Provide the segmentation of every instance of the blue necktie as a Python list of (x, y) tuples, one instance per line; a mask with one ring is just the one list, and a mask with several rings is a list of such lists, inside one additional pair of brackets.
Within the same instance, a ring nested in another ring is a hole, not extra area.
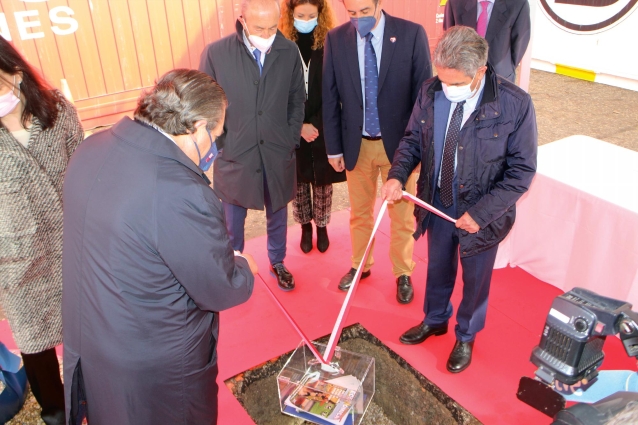
[(262, 70), (262, 66), (260, 58), (261, 58), (261, 51), (258, 49), (256, 49), (252, 51), (255, 58), (259, 69), (259, 70), (261, 76)]
[(364, 49), (364, 61), (365, 67), (364, 71), (365, 79), (365, 130), (369, 135), (374, 137), (380, 135), (380, 126), (377, 103), (378, 91), (378, 76), (377, 59), (376, 54), (372, 45), (371, 39), (373, 35), (371, 32), (366, 35), (366, 41)]
[(448, 209), (453, 203), (453, 181), (455, 169), (455, 159), (462, 121), (465, 101), (457, 103), (452, 116), (448, 128), (445, 143), (441, 169), (440, 198), (443, 205)]

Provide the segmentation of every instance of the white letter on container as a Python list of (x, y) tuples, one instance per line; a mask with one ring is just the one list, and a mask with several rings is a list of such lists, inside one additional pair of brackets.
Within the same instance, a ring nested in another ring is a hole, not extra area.
[(27, 29), (41, 26), (40, 20), (29, 21), (25, 21), (25, 18), (30, 17), (37, 17), (39, 13), (37, 10), (28, 10), (26, 11), (19, 11), (14, 13), (17, 25), (21, 40), (26, 40), (30, 39), (43, 38), (45, 33), (41, 32), (29, 32)]
[(10, 32), (6, 18), (6, 16), (4, 13), (0, 13), (0, 35), (8, 41), (12, 41), (11, 37)]
[(74, 11), (70, 8), (66, 6), (59, 6), (51, 9), (49, 13), (49, 16), (52, 23), (69, 25), (68, 29), (62, 29), (57, 26), (52, 26), (51, 28), (54, 33), (58, 35), (68, 35), (74, 33), (79, 27), (78, 21), (73, 18), (57, 15), (60, 13), (64, 13), (70, 16), (74, 15)]

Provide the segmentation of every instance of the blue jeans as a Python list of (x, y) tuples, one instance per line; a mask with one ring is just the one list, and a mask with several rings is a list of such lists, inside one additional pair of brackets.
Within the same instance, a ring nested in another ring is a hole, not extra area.
[[(453, 308), (450, 300), (454, 287), (457, 274), (459, 245), (458, 230), (454, 224), (435, 215), (431, 214), (427, 229), (428, 251), (428, 267), (424, 308), (425, 318), (423, 323), (434, 327), (446, 325), (453, 313)], [(469, 342), (473, 341), (477, 333), (484, 328), (492, 272), (496, 257), (498, 245), (475, 255), (461, 258), (461, 264), (463, 271), (463, 297), (457, 313), (457, 323), (455, 330), (457, 340), (464, 342)], [(438, 188), (435, 192), (433, 206), (452, 217), (456, 219), (456, 209), (455, 204), (448, 208), (442, 206)]]

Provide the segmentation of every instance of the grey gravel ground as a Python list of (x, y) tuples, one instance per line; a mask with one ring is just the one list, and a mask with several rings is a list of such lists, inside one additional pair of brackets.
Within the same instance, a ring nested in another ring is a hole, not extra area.
[(536, 111), (539, 134), (539, 146), (573, 135), (586, 135), (633, 150), (638, 152), (638, 109), (634, 107), (638, 101), (638, 92), (627, 90), (540, 71), (533, 70), (530, 83), (530, 93), (533, 99)]
[[(530, 90), (536, 110), (540, 145), (573, 135), (588, 135), (638, 152), (638, 107), (638, 92), (631, 91), (536, 70), (532, 70), (530, 86)], [(39, 418), (39, 407), (31, 394), (22, 411), (8, 425), (27, 425), (44, 424)], [(265, 234), (265, 212), (251, 210), (248, 214), (246, 225), (246, 240)], [(334, 184), (333, 211), (339, 211), (349, 207), (346, 183)], [(292, 206), (290, 205), (288, 225), (297, 225), (292, 218)], [(0, 310), (0, 320), (5, 318)]]

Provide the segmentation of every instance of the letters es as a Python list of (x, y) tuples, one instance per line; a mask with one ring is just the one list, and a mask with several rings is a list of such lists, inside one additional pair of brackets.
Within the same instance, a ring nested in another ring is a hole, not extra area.
[[(39, 30), (41, 23), (38, 10), (14, 11), (15, 26), (21, 40), (44, 38), (45, 34)], [(68, 35), (76, 32), (79, 26), (78, 21), (70, 16), (75, 15), (72, 9), (66, 6), (59, 6), (51, 8), (48, 15), (51, 22), (51, 31), (57, 35)], [(6, 14), (0, 12), (0, 35), (9, 41), (12, 41), (12, 36)]]

